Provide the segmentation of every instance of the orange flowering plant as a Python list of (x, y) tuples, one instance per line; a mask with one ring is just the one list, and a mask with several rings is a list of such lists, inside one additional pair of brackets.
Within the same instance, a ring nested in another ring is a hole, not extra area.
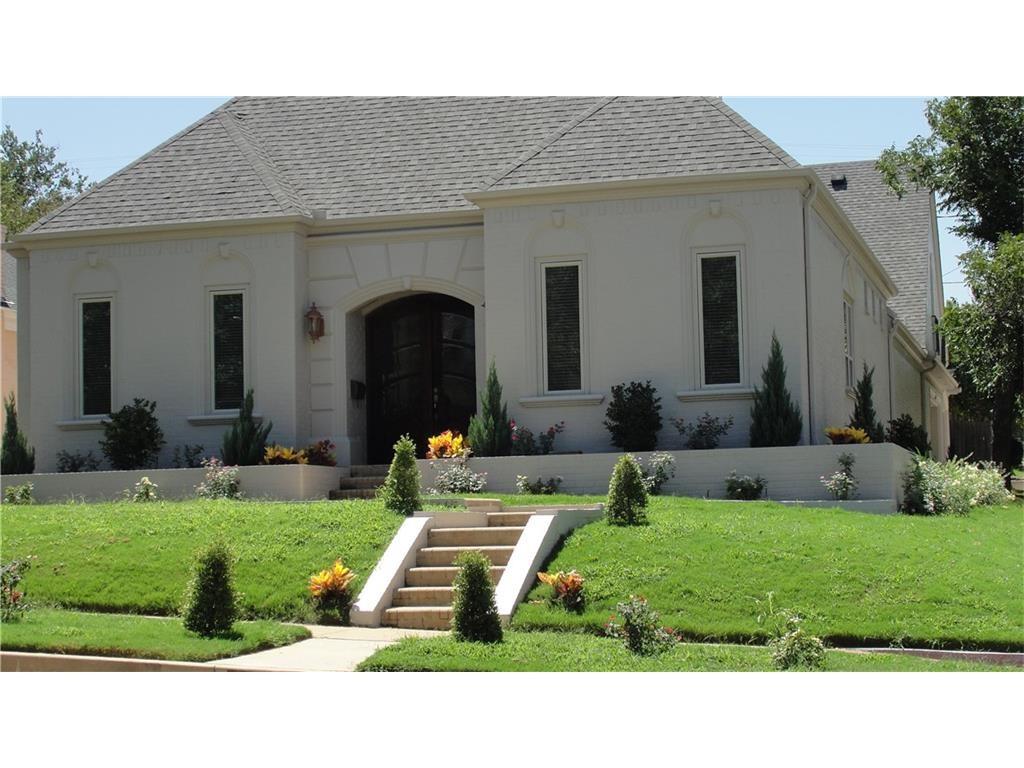
[(833, 444), (862, 444), (871, 442), (865, 430), (853, 427), (825, 428), (825, 434)]
[(312, 602), (322, 618), (335, 618), (343, 622), (347, 619), (347, 615), (352, 601), (350, 586), (356, 574), (339, 559), (330, 567), (312, 575), (309, 580), (308, 588)]
[(538, 573), (538, 579), (552, 588), (552, 592), (549, 598), (549, 604), (560, 606), (566, 611), (580, 613), (584, 607), (584, 578), (575, 569), (568, 572), (546, 573), (542, 572)]
[(426, 458), (431, 459), (454, 458), (462, 456), (465, 450), (464, 438), (460, 433), (448, 430), (438, 435), (428, 438), (428, 447)]
[(264, 454), (263, 463), (269, 465), (292, 464), (307, 464), (308, 460), (304, 451), (275, 444), (266, 447)]

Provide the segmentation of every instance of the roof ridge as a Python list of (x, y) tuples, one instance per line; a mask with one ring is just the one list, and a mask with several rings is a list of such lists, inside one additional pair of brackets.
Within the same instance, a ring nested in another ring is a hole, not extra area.
[(726, 104), (723, 99), (715, 97), (704, 97), (706, 101), (734, 123), (749, 136), (786, 165), (792, 168), (801, 167), (800, 163), (766, 135), (750, 123), (737, 112)]
[(603, 98), (566, 122), (526, 149), (511, 162), (505, 166), (495, 175), (485, 177), (482, 181), (481, 189), (489, 189), (540, 153), (552, 145), (594, 114), (619, 97), (613, 96)]
[(236, 146), (248, 162), (267, 190), (284, 211), (308, 214), (308, 208), (304, 204), (296, 191), (283, 175), (269, 156), (255, 132), (245, 123), (243, 118), (237, 115), (229, 109), (218, 110), (218, 119)]
[(232, 96), (232, 98), (184, 128), (122, 168), (114, 172), (105, 178), (89, 187), (86, 191), (68, 201), (39, 219), (22, 233), (28, 234), (37, 230), (53, 219), (70, 209), (118, 177), (126, 173), (145, 160), (173, 142), (205, 124), (221, 111), (240, 99)]

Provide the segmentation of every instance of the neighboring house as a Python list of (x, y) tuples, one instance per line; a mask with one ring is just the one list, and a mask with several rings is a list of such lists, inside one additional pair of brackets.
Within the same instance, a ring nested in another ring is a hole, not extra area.
[[(102, 415), (138, 396), (153, 399), (169, 445), (200, 442), (213, 454), (247, 387), (255, 388), (257, 412), (274, 422), (272, 439), (291, 446), (331, 437), (343, 464), (387, 461), (394, 438), (407, 430), (419, 440), (447, 428), (464, 430), (491, 361), (496, 362), (511, 416), (536, 432), (564, 419), (556, 450), (611, 450), (603, 420), (610, 390), (616, 383), (650, 379), (663, 397), (664, 447), (683, 444), (666, 417), (695, 418), (706, 411), (736, 419), (722, 446), (747, 445), (751, 398), (775, 331), (783, 346), (791, 391), (804, 416), (804, 443), (825, 443), (824, 428), (847, 423), (852, 409), (851, 387), (865, 362), (875, 369), (875, 404), (881, 420), (904, 411), (926, 421), (937, 455), (945, 455), (948, 397), (957, 386), (935, 353), (928, 319), (943, 306), (932, 201), (916, 194), (898, 203), (882, 189), (869, 166), (843, 164), (847, 190), (834, 189), (831, 168), (803, 167), (718, 98), (237, 98), (28, 229), (16, 241), (21, 316), (21, 410), (42, 471), (54, 468), (56, 450), (95, 448)], [(310, 340), (305, 319), (313, 303), (325, 319), (325, 336)]]
[[(0, 258), (0, 398), (5, 399), (12, 393), (17, 397), (17, 382), (18, 378), (17, 361), (18, 356), (17, 345), (17, 315), (16, 311), (17, 293), (16, 279), (17, 275), (16, 260), (4, 249)], [(6, 422), (6, 411), (0, 408), (0, 432)], [(5, 241), (5, 231), (0, 225), (0, 244)]]

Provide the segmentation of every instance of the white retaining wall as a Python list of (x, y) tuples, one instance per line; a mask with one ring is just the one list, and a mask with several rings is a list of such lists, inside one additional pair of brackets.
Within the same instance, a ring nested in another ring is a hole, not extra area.
[[(830, 498), (819, 477), (838, 471), (838, 455), (849, 451), (855, 458), (853, 473), (859, 481), (858, 499), (900, 499), (901, 476), (913, 457), (899, 445), (879, 444), (836, 446), (832, 445), (669, 451), (676, 459), (676, 476), (663, 487), (664, 494), (717, 498), (725, 497), (724, 478), (734, 469), (740, 474), (760, 475), (767, 480), (766, 498), (778, 500), (820, 500)], [(557, 476), (564, 478), (560, 490), (567, 493), (604, 494), (619, 453), (593, 453), (479, 458), (471, 458), (469, 465), (473, 472), (487, 472), (486, 492), (513, 493), (517, 475), (526, 475), (532, 480)], [(425, 488), (433, 485), (442, 462), (419, 460)], [(651, 453), (634, 454), (646, 463)]]
[[(144, 475), (158, 485), (158, 497), (170, 499), (195, 497), (195, 487), (203, 480), (205, 469), (159, 469), (70, 473), (46, 473), (27, 475), (8, 475), (0, 478), (0, 488), (32, 482), (34, 486), (33, 495), (37, 502), (62, 502), (70, 500), (103, 501), (122, 498), (124, 490), (132, 488)], [(346, 468), (301, 465), (239, 466), (239, 482), (244, 497), (283, 500), (306, 500), (325, 499), (330, 491), (338, 488), (341, 475), (349, 473)]]

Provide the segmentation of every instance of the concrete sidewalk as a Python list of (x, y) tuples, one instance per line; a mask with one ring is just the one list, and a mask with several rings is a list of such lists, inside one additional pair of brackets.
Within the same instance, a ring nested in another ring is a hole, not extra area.
[(405, 637), (427, 637), (447, 634), (444, 632), (384, 627), (379, 628), (306, 625), (312, 634), (312, 638), (286, 646), (227, 659), (219, 659), (208, 663), (226, 670), (309, 671), (353, 671), (357, 665), (379, 649), (392, 644)]

